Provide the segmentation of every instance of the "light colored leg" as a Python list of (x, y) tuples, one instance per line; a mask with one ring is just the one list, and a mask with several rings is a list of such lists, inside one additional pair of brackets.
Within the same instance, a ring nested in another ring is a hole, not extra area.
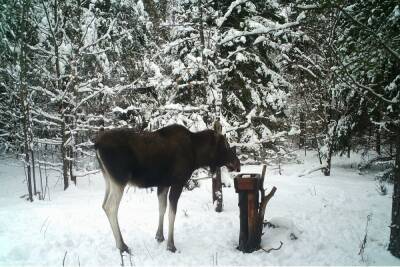
[(166, 211), (167, 203), (167, 198), (169, 187), (161, 187), (160, 185), (157, 189), (157, 193), (159, 204), (159, 222), (158, 227), (155, 238), (158, 242), (161, 242), (165, 240), (163, 233), (163, 228), (164, 216)]
[(105, 194), (102, 206), (103, 210), (105, 209), (105, 205), (107, 200), (109, 196), (110, 190), (110, 178), (105, 175), (107, 175), (106, 172), (103, 171), (103, 175), (105, 179), (105, 186), (106, 186), (105, 190)]
[(182, 191), (182, 186), (172, 186), (170, 190), (169, 197), (169, 229), (168, 233), (167, 250), (174, 252), (176, 251), (176, 248), (174, 244), (174, 225), (176, 214), (177, 208), (177, 204)]
[(130, 254), (130, 250), (123, 240), (120, 230), (118, 220), (118, 211), (120, 203), (124, 190), (124, 186), (119, 185), (114, 182), (110, 179), (110, 190), (109, 195), (104, 206), (104, 210), (109, 220), (112, 230), (116, 243), (117, 248), (122, 252), (126, 252)]
[(102, 205), (103, 210), (105, 209), (105, 205), (107, 200), (109, 196), (110, 188), (110, 176), (108, 172), (105, 168), (100, 156), (99, 151), (96, 151), (98, 160), (99, 160), (101, 171), (102, 169), (102, 173), (105, 180), (105, 194), (104, 199)]

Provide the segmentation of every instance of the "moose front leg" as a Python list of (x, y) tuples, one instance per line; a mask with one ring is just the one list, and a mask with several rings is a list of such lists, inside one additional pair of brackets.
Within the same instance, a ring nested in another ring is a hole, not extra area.
[(164, 217), (166, 211), (167, 203), (167, 198), (169, 187), (164, 187), (160, 186), (157, 188), (157, 192), (159, 204), (159, 222), (158, 227), (155, 238), (158, 242), (161, 242), (165, 240), (163, 233), (163, 229)]
[(176, 214), (177, 208), (177, 204), (183, 188), (182, 186), (172, 186), (170, 190), (169, 197), (169, 205), (170, 203), (169, 212), (169, 229), (168, 233), (167, 250), (174, 252), (176, 251), (176, 248), (174, 244), (174, 225)]

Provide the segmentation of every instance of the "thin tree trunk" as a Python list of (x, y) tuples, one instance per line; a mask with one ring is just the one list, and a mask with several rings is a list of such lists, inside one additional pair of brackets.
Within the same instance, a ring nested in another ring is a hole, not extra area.
[[(38, 163), (39, 170), (40, 180), (40, 185), (41, 189), (40, 196), (40, 200), (44, 200), (44, 195), (43, 180), (41, 166), (39, 161)], [(39, 156), (39, 160), (40, 162), (40, 158)]]
[(323, 169), (323, 172), (325, 176), (330, 176), (331, 165), (332, 153), (332, 149), (330, 146), (326, 161), (327, 165), (326, 168)]
[(395, 161), (394, 180), (394, 187), (392, 199), (392, 217), (390, 229), (391, 229), (390, 234), (390, 241), (388, 249), (394, 257), (400, 258), (400, 129), (397, 130), (396, 145), (396, 157)]
[(65, 117), (63, 116), (62, 124), (61, 129), (62, 135), (61, 152), (63, 167), (62, 165), (63, 170), (64, 190), (66, 190), (69, 186), (69, 174), (68, 176), (69, 167), (68, 154), (66, 141), (67, 143), (66, 127)]
[[(381, 129), (379, 125), (376, 125), (375, 128), (375, 134), (376, 138), (375, 149), (378, 155), (381, 155)], [(379, 105), (378, 107), (376, 118), (377, 123), (378, 122), (381, 122), (381, 113)]]
[[(221, 212), (223, 207), (222, 183), (221, 178), (221, 168), (217, 168), (215, 176), (216, 177), (212, 179), (212, 195), (213, 203), (215, 203), (215, 211), (217, 212)], [(214, 130), (220, 134), (222, 133), (222, 126), (218, 119), (216, 120), (214, 124)]]
[(350, 158), (351, 156), (351, 141), (350, 139), (347, 147), (347, 157)]
[(69, 153), (69, 157), (71, 160), (69, 164), (69, 169), (71, 181), (76, 185), (77, 181), (76, 182), (76, 177), (73, 173), (73, 163), (72, 159), (75, 159), (74, 153), (73, 146), (70, 146)]
[[(61, 106), (61, 117), (62, 121), (61, 126), (61, 137), (62, 141), (61, 148), (61, 153), (63, 166), (63, 170), (64, 190), (68, 189), (69, 183), (69, 170), (68, 149), (66, 145), (68, 138), (66, 134), (66, 127), (67, 121), (66, 123), (67, 118), (65, 112), (66, 114), (66, 109), (64, 105), (64, 100), (62, 99), (60, 104)], [(58, 91), (62, 91), (63, 87), (61, 81), (60, 61), (59, 48), (57, 41), (57, 37), (59, 24), (58, 9), (59, 11), (58, 0), (54, 0), (53, 12), (55, 28), (52, 31), (52, 35), (54, 50), (55, 64), (57, 83), (56, 83)], [(50, 26), (49, 17), (48, 22)]]
[(378, 155), (381, 155), (381, 131), (379, 126), (377, 126), (376, 131), (376, 144), (375, 149)]
[[(36, 181), (35, 168), (35, 160), (34, 151), (31, 147), (30, 151), (31, 155), (32, 169), (33, 186), (33, 191), (35, 196), (37, 193)], [(33, 136), (32, 135), (31, 140), (33, 140)]]
[(326, 156), (326, 161), (327, 167), (324, 169), (323, 170), (324, 175), (326, 176), (330, 176), (331, 166), (332, 157), (333, 153), (335, 137), (336, 136), (337, 122), (333, 122), (336, 124), (332, 127), (334, 127), (331, 133), (329, 133), (329, 128), (328, 131), (329, 138), (328, 143), (328, 152)]
[(30, 125), (30, 114), (28, 94), (28, 90), (26, 81), (27, 67), (26, 63), (27, 59), (26, 50), (26, 15), (29, 2), (24, 2), (22, 6), (21, 27), (21, 34), (22, 32), (21, 41), (21, 53), (19, 58), (21, 71), (20, 72), (20, 105), (22, 108), (22, 114), (24, 143), (25, 165), (27, 168), (27, 182), (29, 198), (31, 202), (33, 201), (32, 186), (31, 163), (30, 159), (31, 143), (30, 136), (32, 135), (28, 132), (31, 130)]
[[(306, 135), (305, 131), (306, 127), (305, 116), (304, 112), (300, 112), (299, 118), (300, 120), (300, 128), (299, 143), (299, 147), (300, 149), (304, 147), (305, 145), (305, 135)], [(306, 151), (305, 149), (305, 153), (306, 155)]]

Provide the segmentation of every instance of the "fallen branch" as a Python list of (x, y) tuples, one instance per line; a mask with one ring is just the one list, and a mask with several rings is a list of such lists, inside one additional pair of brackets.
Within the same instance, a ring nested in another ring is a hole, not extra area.
[(319, 170), (324, 170), (328, 167), (326, 165), (322, 165), (307, 171), (303, 173), (298, 175), (298, 177), (302, 177), (304, 176), (312, 173)]
[(278, 250), (281, 249), (282, 245), (283, 247), (283, 243), (284, 242), (280, 241), (280, 246), (276, 248), (271, 248), (267, 250), (263, 248), (261, 248), (262, 250), (268, 253), (269, 253), (274, 250)]
[(78, 172), (74, 174), (77, 177), (84, 177), (90, 175), (99, 173), (101, 170), (99, 169), (94, 170), (85, 172)]

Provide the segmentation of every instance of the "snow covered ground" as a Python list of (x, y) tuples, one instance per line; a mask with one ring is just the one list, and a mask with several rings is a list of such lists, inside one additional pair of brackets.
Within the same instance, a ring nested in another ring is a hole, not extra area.
[[(372, 173), (359, 176), (356, 166), (359, 159), (356, 155), (350, 159), (344, 158), (335, 158), (331, 177), (325, 177), (318, 171), (300, 178), (298, 175), (317, 165), (317, 160), (311, 156), (302, 163), (283, 165), (282, 176), (275, 170), (267, 169), (265, 185), (268, 189), (274, 184), (278, 190), (267, 207), (266, 218), (279, 228), (266, 228), (262, 241), (263, 248), (278, 247), (282, 240), (282, 249), (268, 253), (261, 250), (250, 254), (245, 254), (236, 250), (239, 230), (239, 212), (236, 193), (232, 187), (223, 189), (224, 209), (223, 213), (216, 213), (211, 202), (211, 185), (209, 180), (203, 181), (201, 187), (191, 191), (184, 191), (179, 203), (175, 232), (175, 244), (179, 251), (174, 254), (166, 250), (166, 243), (157, 243), (154, 238), (157, 226), (158, 207), (155, 191), (129, 188), (123, 197), (119, 214), (121, 230), (126, 242), (134, 250), (133, 264), (137, 266), (148, 265), (400, 265), (400, 260), (391, 256), (387, 250), (389, 232), (392, 188), (385, 197), (378, 194)], [(65, 256), (65, 266), (119, 266), (120, 260), (109, 224), (101, 207), (104, 191), (104, 183), (100, 173), (80, 179), (78, 187), (72, 186), (64, 193), (59, 175), (51, 175), (50, 180), (51, 200), (27, 202), (19, 197), (27, 192), (21, 162), (4, 157), (0, 162), (0, 265), (49, 266), (61, 266)], [(365, 234), (367, 215), (371, 215), (363, 262), (358, 254)], [(261, 172), (261, 166), (244, 166), (242, 172)]]

